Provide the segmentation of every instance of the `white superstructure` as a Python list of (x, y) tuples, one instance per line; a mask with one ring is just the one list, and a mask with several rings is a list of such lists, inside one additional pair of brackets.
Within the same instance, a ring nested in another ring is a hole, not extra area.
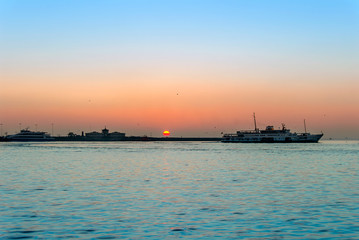
[(6, 142), (7, 141), (51, 141), (55, 139), (45, 132), (34, 132), (27, 129), (24, 130), (21, 130), (20, 133), (15, 134), (13, 135), (9, 135), (4, 138)]

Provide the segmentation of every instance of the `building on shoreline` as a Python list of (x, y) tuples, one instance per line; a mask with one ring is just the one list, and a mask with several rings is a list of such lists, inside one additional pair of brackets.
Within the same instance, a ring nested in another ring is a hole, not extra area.
[(125, 133), (117, 132), (109, 132), (109, 130), (105, 127), (102, 131), (101, 133), (96, 131), (90, 132), (85, 134), (85, 138), (91, 140), (121, 140), (125, 139)]

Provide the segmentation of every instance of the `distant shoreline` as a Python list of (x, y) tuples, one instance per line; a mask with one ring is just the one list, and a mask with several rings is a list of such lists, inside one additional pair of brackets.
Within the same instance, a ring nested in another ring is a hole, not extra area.
[(53, 137), (55, 142), (56, 141), (84, 141), (88, 142), (89, 141), (93, 142), (95, 141), (108, 142), (129, 141), (219, 141), (223, 138), (215, 137), (153, 137), (141, 136), (143, 137), (137, 136), (128, 136), (130, 137), (126, 137), (119, 139), (109, 139), (111, 138), (94, 139), (83, 137), (73, 137), (75, 138), (67, 137)]
[(55, 137), (52, 137), (52, 139), (35, 139), (31, 141), (32, 140), (13, 140), (5, 139), (4, 137), (0, 137), (0, 142), (118, 142), (139, 141), (143, 142), (150, 141), (148, 142), (159, 141), (163, 142), (166, 141), (221, 141), (222, 138), (216, 137), (161, 137), (133, 136), (118, 138), (109, 138), (105, 137), (101, 138), (91, 138), (83, 136), (72, 137), (64, 136), (59, 136)]

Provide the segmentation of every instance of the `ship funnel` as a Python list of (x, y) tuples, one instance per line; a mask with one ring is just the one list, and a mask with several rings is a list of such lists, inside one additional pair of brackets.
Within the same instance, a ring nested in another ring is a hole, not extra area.
[(255, 126), (255, 130), (257, 133), (259, 129), (257, 127), (256, 120), (255, 113), (253, 113), (254, 123)]

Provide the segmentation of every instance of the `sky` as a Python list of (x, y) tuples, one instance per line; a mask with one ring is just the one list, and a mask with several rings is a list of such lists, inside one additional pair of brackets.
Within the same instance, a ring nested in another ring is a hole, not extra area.
[(258, 127), (263, 129), (267, 125), (274, 125), (277, 129), (283, 122), (291, 131), (304, 132), (303, 120), (306, 119), (307, 130), (313, 133), (323, 132), (325, 138), (350, 139), (359, 139), (359, 0), (294, 0), (288, 1), (244, 0), (175, 0), (171, 1), (145, 0), (85, 0), (70, 1), (0, 0), (0, 119), (2, 134), (18, 132), (20, 128), (37, 129), (60, 135), (93, 131), (99, 131), (106, 126), (111, 131), (119, 131), (131, 135), (161, 136), (163, 130), (169, 130), (172, 136), (189, 136), (218, 137), (223, 132), (234, 132), (241, 129), (254, 129), (252, 113), (256, 113)]

